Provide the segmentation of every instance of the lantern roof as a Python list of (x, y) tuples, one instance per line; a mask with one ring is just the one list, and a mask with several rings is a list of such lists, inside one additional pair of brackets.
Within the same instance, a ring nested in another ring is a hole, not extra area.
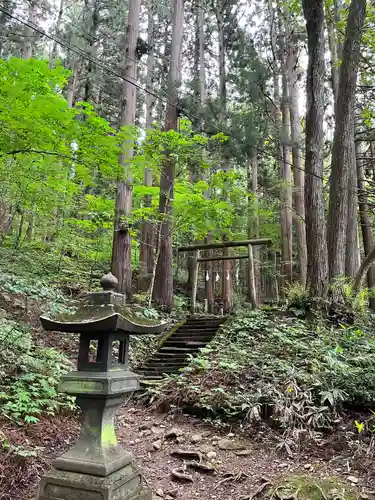
[(101, 279), (101, 284), (104, 291), (88, 293), (80, 307), (74, 313), (62, 313), (51, 316), (41, 316), (40, 320), (44, 329), (48, 331), (55, 331), (71, 333), (102, 332), (121, 332), (138, 335), (145, 334), (156, 334), (161, 333), (165, 330), (167, 323), (157, 319), (150, 319), (143, 317), (135, 307), (125, 303), (125, 295), (115, 292), (118, 282), (116, 278), (110, 273)]

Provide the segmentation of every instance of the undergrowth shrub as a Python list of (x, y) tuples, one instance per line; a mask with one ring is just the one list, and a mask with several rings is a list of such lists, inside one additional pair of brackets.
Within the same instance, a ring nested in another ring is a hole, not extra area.
[(72, 368), (71, 364), (67, 358), (53, 349), (40, 347), (35, 345), (27, 328), (10, 321), (0, 320), (0, 417), (4, 417), (19, 423), (36, 423), (40, 415), (54, 415), (62, 409), (74, 409), (74, 401), (71, 397), (57, 393), (57, 388), (61, 375)]
[(178, 375), (166, 378), (150, 390), (150, 397), (157, 405), (167, 407), (173, 405), (196, 414), (228, 420), (234, 419), (252, 423), (264, 421), (282, 430), (300, 432), (327, 429), (332, 425), (343, 406), (371, 407), (375, 398), (375, 338), (372, 329), (368, 331), (353, 327), (334, 328), (322, 325), (312, 325), (299, 319), (287, 317), (270, 311), (255, 311), (234, 319), (196, 358), (191, 358), (187, 367)]

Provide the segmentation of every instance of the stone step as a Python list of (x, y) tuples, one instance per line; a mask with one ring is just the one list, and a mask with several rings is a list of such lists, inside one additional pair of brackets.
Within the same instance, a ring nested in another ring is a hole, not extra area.
[(178, 335), (171, 337), (166, 341), (164, 345), (172, 341), (195, 341), (210, 342), (214, 337), (214, 335), (203, 335), (205, 336), (193, 335), (190, 336), (186, 335)]
[(166, 346), (168, 347), (164, 347), (160, 348), (159, 352), (162, 353), (166, 352), (173, 353), (189, 353), (196, 352), (196, 349), (195, 349), (191, 347), (182, 347)]
[(178, 371), (180, 368), (184, 368), (185, 365), (177, 364), (164, 364), (160, 363), (162, 364), (148, 364), (141, 368), (146, 372), (153, 371), (157, 371), (161, 372), (164, 370), (174, 370)]
[(164, 373), (168, 374), (171, 373), (178, 373), (181, 368), (184, 368), (180, 366), (171, 366), (165, 367), (159, 366), (161, 367), (145, 367), (144, 370), (144, 374), (152, 374), (154, 373), (162, 375)]
[(184, 322), (180, 327), (180, 328), (187, 327), (197, 327), (202, 328), (200, 327), (207, 328), (216, 328), (222, 324), (222, 322)]
[(217, 331), (216, 329), (179, 329), (179, 330), (175, 332), (173, 336), (178, 335), (184, 334), (187, 335), (215, 335)]
[(156, 356), (146, 362), (148, 363), (153, 362), (161, 363), (165, 363), (167, 364), (171, 362), (176, 363), (186, 364), (190, 361), (185, 356), (181, 357), (170, 357)]
[[(192, 349), (194, 353), (199, 349), (204, 348), (207, 344), (208, 343), (196, 342), (177, 342), (176, 340), (176, 342), (168, 344), (169, 345), (165, 347), (171, 348), (175, 348), (173, 347), (180, 348), (187, 348)], [(191, 351), (188, 353), (192, 353)]]
[(173, 357), (179, 358), (186, 359), (187, 353), (183, 352), (181, 353), (177, 352), (163, 352), (157, 351), (153, 356), (153, 358), (156, 357), (171, 358), (175, 358)]
[(182, 328), (199, 328), (204, 329), (211, 328), (215, 329), (219, 328), (222, 324), (223, 323), (203, 323), (191, 322), (187, 322), (180, 326), (180, 330)]

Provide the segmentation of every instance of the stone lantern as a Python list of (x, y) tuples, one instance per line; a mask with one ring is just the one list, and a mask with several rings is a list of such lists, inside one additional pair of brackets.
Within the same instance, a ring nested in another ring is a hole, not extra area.
[[(130, 334), (157, 334), (164, 331), (166, 324), (160, 322), (147, 320), (139, 316), (129, 307), (125, 306), (125, 296), (115, 292), (118, 282), (111, 273), (101, 279), (102, 292), (88, 294), (84, 303), (74, 314), (60, 316), (53, 318), (41, 317), (42, 326), (49, 331), (79, 334), (79, 349), (77, 370), (62, 377), (59, 390), (77, 397), (77, 405), (82, 409), (82, 428), (80, 438), (72, 448), (55, 461), (53, 470), (46, 474), (41, 482), (39, 500), (150, 500), (151, 492), (143, 486), (142, 476), (131, 455), (117, 441), (115, 429), (115, 419), (116, 411), (125, 401), (126, 393), (133, 392), (139, 388), (139, 376), (129, 371), (128, 361), (129, 341)], [(94, 343), (95, 352), (91, 351)]]

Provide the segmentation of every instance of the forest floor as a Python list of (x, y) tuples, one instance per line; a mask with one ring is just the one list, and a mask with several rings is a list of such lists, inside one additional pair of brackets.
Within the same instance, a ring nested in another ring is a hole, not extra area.
[[(121, 411), (118, 417), (118, 437), (125, 447), (131, 450), (137, 463), (142, 467), (146, 482), (153, 492), (153, 500), (192, 500), (196, 498), (204, 500), (245, 500), (267, 498), (266, 492), (272, 485), (277, 486), (289, 477), (302, 476), (313, 482), (328, 478), (340, 481), (341, 487), (354, 492), (352, 496), (310, 496), (305, 498), (375, 499), (375, 491), (371, 491), (375, 484), (374, 469), (369, 467), (365, 470), (351, 469), (343, 459), (339, 436), (331, 436), (324, 446), (310, 446), (304, 450), (289, 456), (277, 450), (277, 443), (271, 431), (259, 431), (252, 436), (246, 435), (243, 430), (229, 427), (218, 429), (195, 418), (183, 415), (160, 414), (130, 401)], [(43, 420), (38, 424), (21, 429), (3, 422), (0, 427), (14, 440), (39, 450), (38, 458), (18, 458), (18, 462), (8, 461), (2, 456), (0, 462), (0, 499), (5, 500), (23, 500), (37, 498), (38, 484), (43, 473), (50, 468), (54, 458), (70, 447), (78, 435), (79, 423), (74, 417), (62, 416), (52, 421)], [(176, 450), (194, 452), (191, 457), (180, 458), (173, 455)], [(173, 476), (175, 472), (188, 476), (184, 482)], [(196, 468), (184, 467), (193, 460)], [(200, 464), (207, 466), (208, 470), (201, 469)]]
[[(292, 483), (297, 489), (307, 482), (317, 484), (318, 495), (296, 496), (292, 487), (289, 494), (273, 498), (358, 500), (363, 499), (375, 499), (375, 463), (372, 444), (356, 442), (360, 449), (351, 449), (353, 430), (352, 420), (346, 427), (342, 420), (334, 433), (322, 437), (317, 441), (307, 441), (291, 453), (286, 453), (285, 448), (279, 449), (283, 437), (268, 426), (251, 427), (247, 428), (215, 425), (177, 412), (161, 413), (143, 405), (133, 397), (119, 413), (117, 423), (119, 439), (126, 449), (131, 450), (137, 462), (142, 468), (147, 485), (153, 492), (153, 500), (194, 500), (257, 500), (268, 497), (269, 487), (277, 488), (291, 478)], [(69, 414), (43, 418), (36, 424), (17, 424), (6, 418), (0, 419), (0, 500), (25, 500), (36, 499), (38, 495), (38, 485), (43, 474), (52, 467), (53, 460), (71, 446), (78, 436), (80, 426), (77, 416)], [(69, 337), (48, 334), (41, 329), (39, 319), (44, 300), (25, 299), (25, 294), (8, 289), (0, 294), (0, 312), (15, 321), (27, 324), (32, 328), (34, 341), (38, 344), (51, 347), (66, 354), (71, 360), (76, 359), (77, 343)], [(321, 479), (333, 478), (328, 491), (321, 494)], [(6, 447), (8, 442), (12, 443), (14, 453)], [(173, 453), (179, 450), (186, 453), (179, 456)]]

